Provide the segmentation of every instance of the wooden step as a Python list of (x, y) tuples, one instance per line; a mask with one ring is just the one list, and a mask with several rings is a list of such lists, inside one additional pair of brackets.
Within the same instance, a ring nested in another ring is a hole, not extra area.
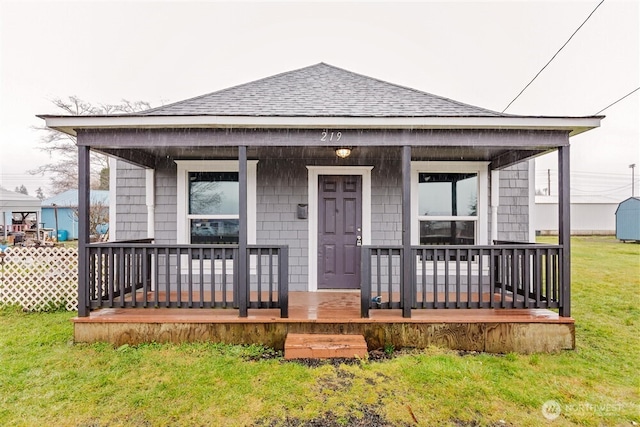
[(358, 357), (363, 358), (367, 356), (367, 345), (363, 335), (338, 335), (316, 334), (293, 334), (289, 333), (286, 338), (284, 355), (285, 359), (317, 359), (340, 358), (353, 358)]

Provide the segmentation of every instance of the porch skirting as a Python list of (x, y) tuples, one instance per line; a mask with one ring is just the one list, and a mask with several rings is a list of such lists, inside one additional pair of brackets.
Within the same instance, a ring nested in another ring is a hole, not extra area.
[(289, 318), (280, 318), (278, 309), (249, 310), (249, 317), (240, 318), (236, 309), (175, 309), (157, 308), (135, 309), (102, 309), (91, 312), (89, 317), (74, 318), (74, 340), (79, 343), (107, 342), (117, 346), (125, 344), (133, 345), (146, 342), (174, 343), (193, 342), (219, 342), (231, 344), (261, 344), (282, 350), (287, 333), (324, 334), (359, 334), (365, 337), (369, 351), (391, 345), (397, 348), (425, 348), (429, 346), (439, 346), (456, 350), (502, 353), (515, 352), (520, 353), (553, 352), (575, 348), (575, 328), (573, 319), (559, 316), (553, 311), (541, 309), (516, 309), (502, 310), (490, 309), (460, 310), (452, 309), (414, 310), (411, 318), (403, 318), (401, 310), (371, 310), (371, 318), (361, 318), (359, 308), (359, 292), (290, 292)]

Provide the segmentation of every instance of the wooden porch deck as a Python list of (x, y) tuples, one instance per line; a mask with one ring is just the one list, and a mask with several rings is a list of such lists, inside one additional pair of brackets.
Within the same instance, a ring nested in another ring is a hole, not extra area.
[(240, 318), (237, 309), (111, 308), (92, 311), (89, 317), (73, 318), (75, 342), (109, 342), (117, 345), (147, 342), (186, 342), (209, 341), (236, 344), (260, 343), (282, 350), (287, 333), (350, 334), (362, 334), (371, 350), (390, 344), (396, 348), (409, 347), (423, 348), (433, 345), (460, 350), (502, 353), (514, 351), (522, 353), (543, 352), (554, 352), (575, 347), (574, 319), (560, 316), (553, 311), (537, 309), (459, 309), (413, 310), (411, 318), (403, 318), (401, 310), (391, 309), (371, 309), (369, 318), (360, 318), (360, 292), (314, 292), (289, 292), (289, 318), (280, 318), (280, 309), (249, 309), (248, 317)]

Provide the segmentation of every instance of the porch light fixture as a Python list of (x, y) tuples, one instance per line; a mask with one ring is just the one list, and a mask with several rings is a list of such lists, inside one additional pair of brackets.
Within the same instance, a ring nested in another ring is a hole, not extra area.
[(336, 155), (341, 158), (347, 158), (351, 153), (351, 148), (341, 147), (335, 150)]

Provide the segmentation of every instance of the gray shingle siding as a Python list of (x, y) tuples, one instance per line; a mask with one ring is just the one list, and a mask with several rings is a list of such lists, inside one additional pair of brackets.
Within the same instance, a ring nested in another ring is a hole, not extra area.
[(528, 162), (522, 162), (500, 171), (500, 205), (498, 208), (498, 239), (503, 240), (527, 242), (529, 238), (529, 179)]
[(285, 159), (266, 159), (258, 161), (257, 172), (256, 244), (289, 245), (289, 263), (290, 267), (289, 284), (291, 290), (306, 290), (308, 281), (308, 219), (297, 219), (297, 204), (308, 204), (307, 170), (303, 161), (292, 161)]
[(144, 169), (125, 162), (118, 161), (117, 166), (116, 185), (117, 183), (116, 198), (116, 235), (119, 240), (138, 239), (147, 237), (147, 214), (145, 188), (146, 177)]
[(156, 170), (155, 175), (155, 241), (159, 244), (172, 244), (176, 243), (177, 213), (177, 187), (176, 166), (169, 168)]
[(377, 166), (372, 170), (371, 207), (371, 231), (372, 245), (400, 245), (402, 240), (401, 229), (402, 196), (401, 189), (401, 175), (397, 172), (401, 170), (401, 165), (400, 161), (386, 161), (385, 163)]
[[(117, 214), (116, 233), (118, 240), (138, 239), (148, 237), (147, 227), (146, 184), (146, 173), (144, 168), (137, 167), (125, 162), (118, 162), (117, 169), (117, 177), (116, 206)], [(168, 168), (155, 170), (155, 239), (157, 244), (176, 244), (177, 187), (176, 170), (175, 166)]]

